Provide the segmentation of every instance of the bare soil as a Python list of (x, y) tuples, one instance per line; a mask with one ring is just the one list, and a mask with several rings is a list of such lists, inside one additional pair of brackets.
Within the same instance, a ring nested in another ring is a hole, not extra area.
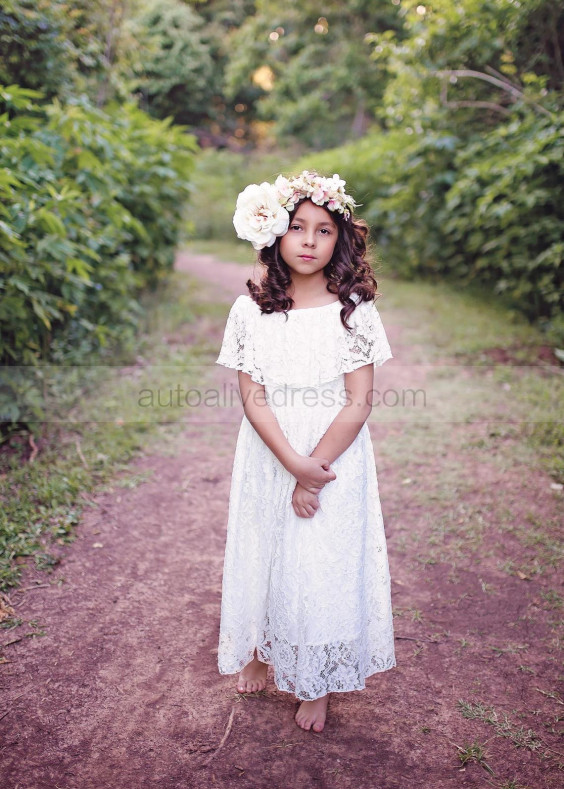
[[(235, 691), (236, 676), (219, 676), (216, 662), (222, 570), (231, 467), (239, 422), (232, 419), (225, 422), (188, 421), (172, 450), (149, 450), (111, 485), (87, 502), (74, 543), (60, 548), (60, 564), (50, 577), (26, 569), (22, 586), (6, 600), (23, 624), (0, 634), (3, 655), (0, 710), (0, 786), (8, 788), (400, 788), (561, 787), (564, 756), (559, 729), (563, 715), (561, 645), (555, 623), (561, 615), (562, 583), (549, 563), (532, 571), (517, 534), (531, 522), (545, 524), (544, 540), (561, 523), (562, 499), (545, 472), (500, 459), (511, 451), (501, 440), (494, 457), (479, 448), (489, 429), (487, 423), (445, 425), (450, 439), (430, 462), (386, 450), (414, 428), (405, 424), (371, 422), (393, 583), (398, 667), (368, 679), (365, 691), (332, 695), (326, 729), (320, 734), (300, 730), (293, 721), (298, 701), (275, 688), (271, 676), (266, 692), (242, 696)], [(201, 298), (230, 303), (244, 288), (251, 269), (201, 256), (180, 254), (176, 266), (201, 280)], [(402, 312), (389, 310), (384, 321), (395, 357), (378, 374), (392, 384), (412, 350), (402, 342)], [(472, 518), (480, 528), (474, 552), (456, 551), (457, 529), (437, 531), (437, 524), (458, 524), (468, 532)], [(219, 349), (224, 323), (202, 318), (207, 339)], [(462, 470), (465, 483), (446, 494), (436, 481)], [(483, 705), (481, 718), (465, 719), (458, 701)], [(233, 383), (234, 372), (215, 365), (214, 386)], [(148, 474), (137, 487), (119, 486), (123, 477)], [(506, 510), (504, 525), (496, 521), (501, 499)], [(517, 571), (509, 572), (507, 562), (521, 560)]]

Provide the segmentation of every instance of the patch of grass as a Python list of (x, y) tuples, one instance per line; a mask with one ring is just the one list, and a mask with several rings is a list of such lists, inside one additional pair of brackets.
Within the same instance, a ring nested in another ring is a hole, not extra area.
[(457, 706), (463, 717), (467, 719), (477, 719), (493, 725), (497, 720), (497, 717), (493, 708), (480, 702), (476, 703), (471, 703), (460, 699), (457, 704)]
[(518, 653), (529, 649), (529, 644), (521, 645), (510, 644), (506, 647), (502, 648), (495, 646), (490, 646), (490, 648), (495, 654), (499, 656), (507, 653), (508, 654)]
[[(459, 437), (465, 433), (452, 426), (450, 432), (432, 427), (424, 434), (414, 431), (414, 443), (405, 440), (412, 437), (411, 428), (402, 435), (386, 436), (374, 449), (385, 457), (385, 464), (405, 462), (400, 472), (414, 482), (404, 487), (410, 507), (420, 506), (417, 559), (420, 564), (451, 563), (461, 567), (471, 559), (477, 561), (477, 570), (487, 555), (497, 558), (496, 563), (505, 573), (528, 580), (558, 568), (564, 557), (564, 546), (557, 516), (547, 516), (539, 497), (540, 492), (528, 482), (529, 470), (536, 462), (534, 450), (522, 446), (521, 439), (513, 440), (505, 447), (497, 447), (497, 462), (502, 478), (505, 465), (523, 469), (522, 493), (530, 498), (530, 511), (516, 516), (516, 508), (522, 509), (521, 497), (500, 485), (492, 496), (492, 490), (477, 490), (475, 480), (468, 473), (468, 453), (472, 453), (472, 462), (490, 465), (496, 461), (494, 451), (477, 448), (459, 456)], [(400, 549), (415, 548), (416, 535), (401, 535)], [(428, 465), (437, 470), (432, 476), (418, 471)], [(516, 445), (521, 446), (528, 465), (513, 450)], [(482, 590), (486, 593), (494, 591), (488, 578)], [(449, 462), (441, 466), (440, 456), (448, 453)], [(546, 497), (553, 496), (547, 483)], [(425, 443), (419, 447), (419, 436)], [(438, 448), (434, 455), (435, 437)], [(420, 479), (423, 474), (425, 482), (422, 486)], [(441, 449), (450, 445), (448, 452)]]
[(480, 720), (492, 726), (496, 734), (511, 741), (516, 747), (528, 749), (533, 752), (538, 752), (544, 757), (550, 757), (550, 750), (533, 730), (522, 725), (518, 726), (509, 719), (507, 715), (500, 717), (493, 706), (488, 706), (480, 702), (474, 703), (458, 700), (457, 707), (464, 718)]
[(541, 597), (545, 602), (550, 609), (554, 609), (558, 610), (562, 609), (564, 603), (564, 599), (558, 591), (551, 589), (540, 593)]
[(486, 761), (486, 754), (484, 749), (484, 745), (474, 741), (472, 744), (466, 744), (462, 747), (456, 746), (458, 752), (458, 756), (463, 766), (465, 766), (470, 762), (475, 762), (482, 767), (493, 776), (494, 773), (492, 769)]
[(501, 305), (500, 300), (493, 295), (483, 291), (467, 288), (462, 289), (446, 282), (434, 282), (425, 280), (409, 281), (396, 277), (389, 279), (383, 275), (379, 280), (379, 290), (384, 294), (378, 302), (387, 309), (400, 309), (406, 304), (410, 305), (409, 314), (402, 325), (405, 333), (405, 342), (424, 346), (427, 354), (434, 358), (448, 356), (460, 361), (466, 360), (474, 365), (487, 363), (487, 357), (480, 358), (480, 353), (493, 348), (515, 348), (520, 365), (536, 360), (538, 347), (547, 343), (547, 337), (516, 311)]
[(125, 476), (115, 481), (115, 486), (123, 488), (131, 489), (136, 488), (141, 484), (146, 481), (150, 479), (152, 472), (150, 471), (146, 471), (141, 473), (130, 475)]
[[(131, 487), (143, 483), (144, 475), (127, 475), (128, 465), (133, 458), (146, 451), (149, 443), (171, 448), (175, 437), (180, 434), (184, 412), (180, 409), (162, 410), (140, 415), (135, 393), (145, 384), (156, 387), (167, 381), (168, 365), (174, 376), (198, 364), (198, 387), (205, 384), (211, 349), (203, 344), (200, 353), (193, 354), (192, 345), (199, 345), (197, 336), (173, 349), (163, 340), (163, 335), (192, 328), (203, 311), (224, 318), (224, 305), (197, 306), (195, 282), (185, 274), (175, 273), (157, 291), (144, 297), (146, 320), (144, 332), (138, 339), (138, 353), (134, 359), (118, 357), (123, 368), (107, 365), (94, 372), (85, 389), (72, 392), (73, 403), (59, 407), (65, 419), (60, 422), (46, 422), (32, 426), (34, 440), (39, 451), (33, 463), (29, 462), (30, 447), (26, 436), (12, 436), (0, 453), (0, 590), (17, 585), (24, 565), (32, 562), (37, 570), (51, 572), (57, 567), (56, 547), (72, 540), (88, 494), (108, 484)], [(149, 361), (151, 357), (158, 360), (158, 367), (152, 371)], [(140, 363), (139, 354), (148, 357)]]
[[(505, 454), (496, 453), (501, 439), (514, 440), (512, 447), (513, 457), (542, 467), (558, 482), (564, 482), (564, 424), (561, 413), (561, 404), (564, 399), (564, 378), (555, 358), (549, 365), (538, 350), (550, 343), (545, 335), (512, 310), (500, 307), (496, 300), (465, 290), (457, 290), (447, 283), (411, 282), (395, 279), (382, 285), (385, 296), (378, 302), (385, 326), (394, 321), (396, 309), (402, 332), (402, 343), (410, 346), (410, 357), (416, 366), (419, 359), (442, 364), (428, 370), (425, 377), (426, 407), (410, 411), (406, 408), (380, 409), (378, 420), (404, 421), (412, 432), (416, 420), (428, 422), (429, 438), (441, 433), (449, 423), (489, 421), (491, 428), (490, 435), (475, 438), (476, 446), (493, 452), (494, 457), (505, 458)], [(511, 349), (509, 365), (498, 361), (490, 351)], [(420, 449), (424, 436), (416, 430), (413, 437), (416, 451)], [(404, 308), (407, 303), (410, 307), (408, 315)]]
[(550, 699), (555, 701), (559, 705), (564, 706), (564, 702), (562, 698), (558, 692), (554, 691), (549, 691), (543, 690), (537, 687), (538, 688), (534, 689), (544, 696)]

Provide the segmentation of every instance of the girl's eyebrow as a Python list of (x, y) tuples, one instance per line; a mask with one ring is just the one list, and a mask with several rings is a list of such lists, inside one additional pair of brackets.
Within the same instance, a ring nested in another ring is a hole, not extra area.
[[(317, 224), (318, 227), (325, 226), (333, 228), (334, 228), (338, 227), (333, 222), (327, 221), (323, 221), (318, 223)], [(304, 220), (300, 218), (294, 218), (293, 222), (299, 222), (306, 223), (306, 220)]]

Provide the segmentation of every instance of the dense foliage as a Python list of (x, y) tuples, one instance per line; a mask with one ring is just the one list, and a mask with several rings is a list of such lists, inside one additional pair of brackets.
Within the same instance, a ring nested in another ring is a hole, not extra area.
[(369, 35), (386, 31), (402, 38), (402, 22), (396, 7), (390, 3), (375, 3), (370, 0), (353, 0), (344, 4), (338, 0), (327, 0), (322, 4), (308, 0), (298, 3), (281, 4), (268, 0), (261, 0), (255, 4), (255, 11), (231, 37), (232, 55), (227, 66), (227, 92), (243, 91), (251, 82), (260, 89), (253, 108), (259, 118), (272, 123), (274, 133), (283, 145), (288, 145), (289, 139), (296, 139), (310, 148), (320, 149), (336, 144), (345, 137), (361, 137), (375, 119), (386, 84), (386, 66), (371, 58), (371, 45)]
[(4, 0), (0, 9), (0, 84), (9, 84), (16, 83), (26, 88), (41, 89), (46, 96), (62, 95), (67, 89), (69, 84), (69, 73), (73, 64), (73, 51), (67, 36), (69, 27), (64, 5), (50, 0)]
[(347, 179), (361, 206), (358, 212), (370, 222), (374, 239), (389, 268), (407, 277), (440, 275), (463, 285), (476, 283), (492, 289), (533, 319), (538, 319), (564, 342), (564, 232), (564, 112), (552, 118), (532, 115), (504, 123), (470, 143), (444, 131), (417, 137), (400, 129), (382, 135), (375, 135), (348, 146), (306, 157), (295, 167), (312, 166), (326, 173), (335, 169)]
[(13, 86), (0, 89), (0, 102), (5, 112), (0, 116), (0, 317), (0, 363), (33, 365), (41, 361), (76, 361), (135, 328), (139, 309), (136, 297), (142, 288), (153, 285), (171, 266), (194, 159), (195, 139), (169, 122), (152, 120), (132, 104), (96, 109), (85, 99), (63, 105), (58, 102), (39, 106), (35, 93)]
[(564, 108), (562, 52), (564, 48), (564, 9), (552, 0), (513, 3), (508, 0), (463, 0), (458, 4), (437, 0), (431, 9), (402, 0), (404, 28), (401, 42), (393, 33), (373, 34), (374, 57), (385, 65), (389, 77), (380, 110), (388, 131), (372, 134), (355, 144), (307, 157), (296, 166), (310, 165), (328, 171), (338, 170), (351, 182), (388, 264), (406, 276), (439, 275), (463, 284), (478, 283), (503, 296), (534, 320), (538, 319), (562, 343), (564, 339)]
[[(177, 0), (150, 0), (133, 21), (133, 31), (141, 54), (136, 60), (131, 88), (140, 95), (143, 108), (156, 117), (172, 117), (176, 123), (189, 124), (201, 143), (218, 147), (228, 144), (238, 144), (240, 137), (245, 135), (243, 121), (249, 93), (246, 88), (235, 92), (227, 99), (225, 95), (225, 71), (231, 52), (228, 33), (238, 28), (254, 5), (249, 0), (184, 3)], [(256, 87), (250, 94), (257, 93)]]
[(40, 90), (46, 100), (56, 96), (63, 100), (79, 93), (86, 93), (93, 102), (100, 106), (114, 98), (127, 99), (130, 93), (129, 85), (135, 65), (141, 57), (132, 20), (137, 14), (143, 0), (4, 0), (0, 12), (0, 84), (17, 84), (21, 87)]

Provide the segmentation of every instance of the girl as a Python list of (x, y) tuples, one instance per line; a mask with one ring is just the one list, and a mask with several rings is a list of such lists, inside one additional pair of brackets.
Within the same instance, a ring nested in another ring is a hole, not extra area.
[(374, 367), (393, 357), (374, 301), (377, 285), (366, 257), (367, 224), (353, 218), (354, 200), (344, 192), (345, 181), (304, 171), (297, 179), (279, 176), (274, 184), (249, 185), (239, 196), (233, 223), (239, 237), (252, 242), (263, 270), (258, 284), (248, 279), (249, 295), (238, 296), (230, 311), (217, 363), (237, 369), (244, 411), (233, 464), (223, 577), (218, 663), (220, 674), (239, 673), (237, 691), (247, 694), (265, 689), (268, 665), (273, 665), (276, 686), (301, 700), (294, 721), (305, 730), (323, 730), (330, 693), (364, 689), (366, 676), (395, 667), (389, 571), (373, 449), (366, 421), (371, 411)]

